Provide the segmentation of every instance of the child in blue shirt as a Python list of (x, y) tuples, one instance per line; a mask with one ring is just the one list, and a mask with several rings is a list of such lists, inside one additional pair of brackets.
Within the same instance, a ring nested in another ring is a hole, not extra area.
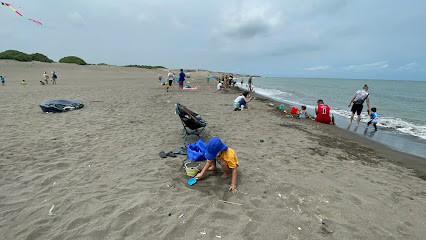
[(378, 122), (378, 116), (376, 112), (376, 108), (374, 106), (371, 110), (369, 116), (370, 114), (370, 120), (367, 124), (366, 129), (368, 129), (369, 125), (372, 123), (375, 129), (376, 132), (377, 130), (377, 126), (376, 126)]

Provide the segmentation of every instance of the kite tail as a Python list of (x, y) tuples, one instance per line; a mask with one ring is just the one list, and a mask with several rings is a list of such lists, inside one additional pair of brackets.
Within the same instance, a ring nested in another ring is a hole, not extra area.
[(1, 5), (3, 5), (8, 7), (20, 16), (33, 22), (39, 25), (42, 25), (42, 23), (36, 20), (32, 19), (30, 19), (24, 16), (10, 5), (10, 4), (2, 2), (1, 1)]

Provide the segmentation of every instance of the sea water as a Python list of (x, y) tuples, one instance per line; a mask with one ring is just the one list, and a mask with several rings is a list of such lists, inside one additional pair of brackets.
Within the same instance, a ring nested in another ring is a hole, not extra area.
[[(370, 108), (376, 107), (379, 118), (379, 131), (375, 132), (372, 126), (366, 131), (364, 131), (368, 119), (366, 102), (362, 114), (362, 121), (356, 132), (386, 145), (394, 149), (426, 158), (426, 81), (386, 80), (308, 78), (281, 78), (253, 78), (254, 91), (259, 94), (282, 102), (287, 103), (300, 109), (302, 105), (307, 106), (308, 113), (313, 116), (317, 100), (322, 99), (325, 104), (329, 105), (339, 127), (347, 128), (351, 114), (350, 108), (348, 105), (357, 90), (360, 90), (366, 83), (369, 87)], [(356, 114), (350, 131), (356, 126)], [(246, 86), (239, 86), (245, 89)]]

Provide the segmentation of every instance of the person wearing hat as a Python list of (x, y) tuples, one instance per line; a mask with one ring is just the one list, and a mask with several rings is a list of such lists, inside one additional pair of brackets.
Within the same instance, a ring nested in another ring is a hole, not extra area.
[(229, 191), (235, 193), (238, 191), (236, 187), (237, 179), (237, 168), (239, 165), (237, 157), (234, 150), (225, 145), (219, 138), (215, 137), (210, 139), (207, 145), (207, 150), (205, 154), (207, 161), (202, 171), (194, 177), (200, 179), (204, 174), (207, 170), (212, 171), (216, 170), (216, 161), (219, 163), (224, 171), (224, 174), (220, 177), (223, 179), (229, 178), (232, 174), (232, 178), (231, 185)]

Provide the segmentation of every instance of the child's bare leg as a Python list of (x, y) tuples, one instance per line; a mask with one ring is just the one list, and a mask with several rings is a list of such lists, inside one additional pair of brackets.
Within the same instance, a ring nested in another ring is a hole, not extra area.
[(212, 162), (212, 164), (208, 169), (209, 171), (213, 171), (216, 170), (216, 161)]
[(224, 173), (221, 177), (222, 179), (226, 179), (230, 177), (231, 176), (231, 172), (229, 167), (227, 163), (225, 162), (227, 161), (222, 160), (220, 163), (222, 168), (224, 172)]

